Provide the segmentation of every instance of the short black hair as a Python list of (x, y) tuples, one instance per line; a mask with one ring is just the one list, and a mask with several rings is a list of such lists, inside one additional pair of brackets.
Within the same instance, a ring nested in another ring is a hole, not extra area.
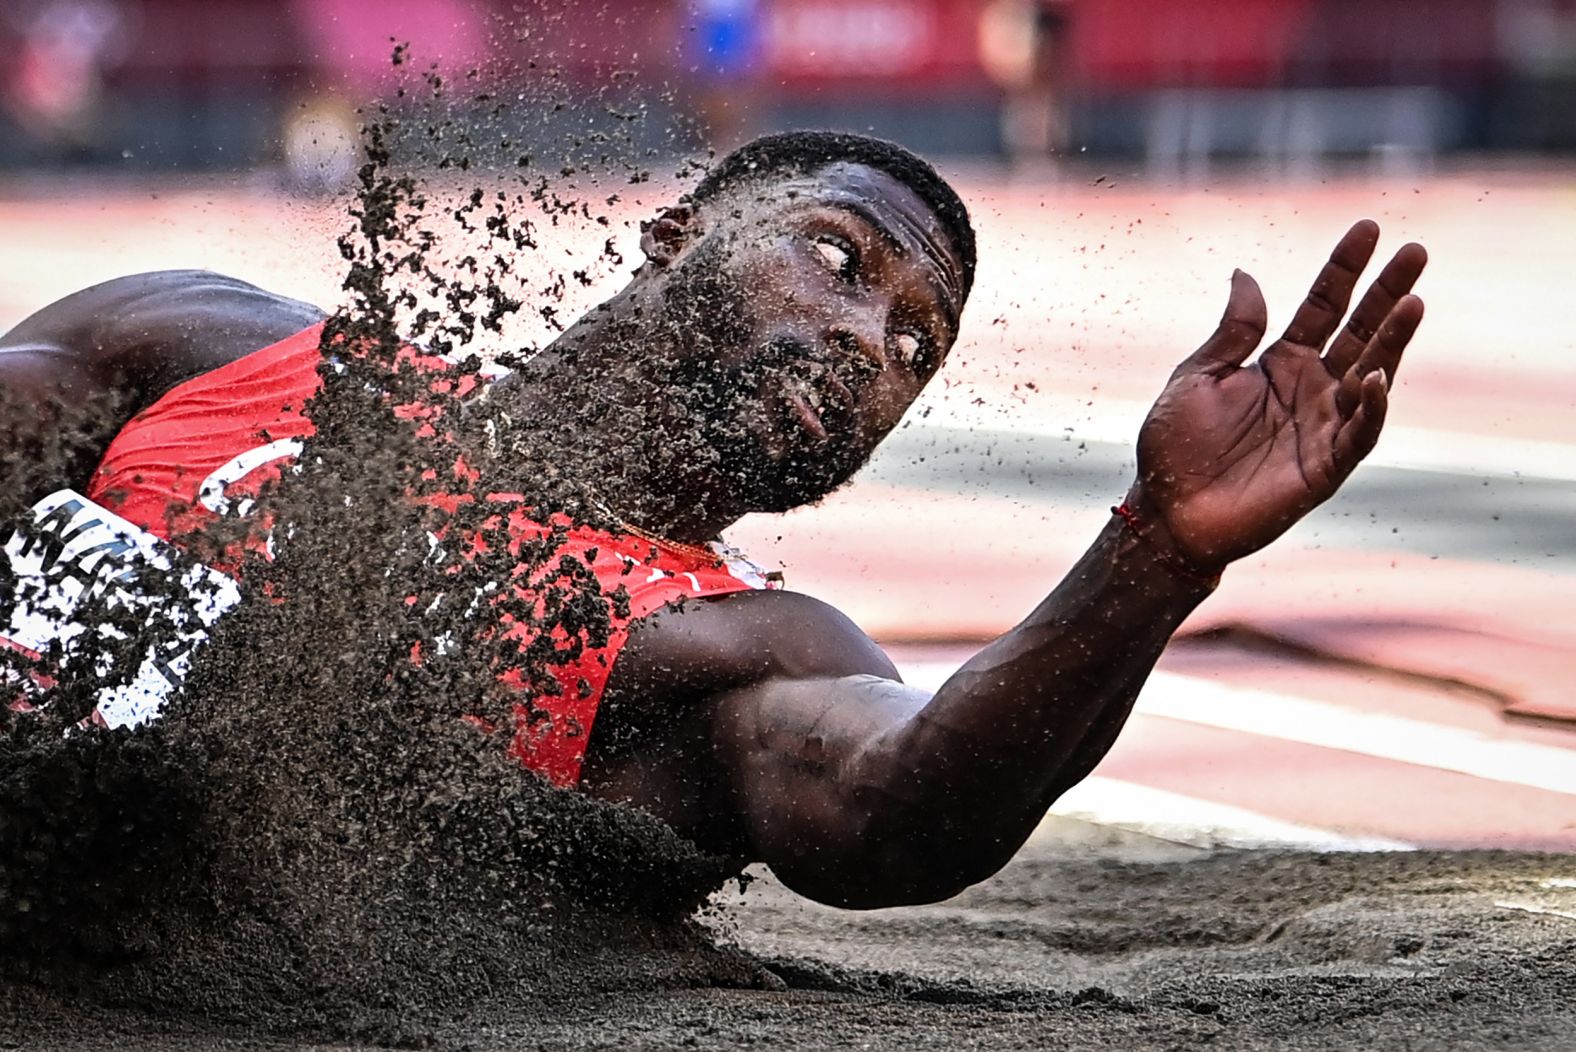
[(723, 157), (688, 195), (689, 200), (698, 204), (749, 181), (770, 176), (785, 178), (808, 173), (826, 165), (841, 162), (859, 163), (897, 179), (918, 195), (937, 215), (950, 237), (963, 267), (963, 291), (966, 298), (973, 284), (976, 261), (975, 234), (966, 206), (948, 183), (924, 160), (902, 146), (877, 138), (846, 133), (802, 130), (766, 135), (749, 142)]

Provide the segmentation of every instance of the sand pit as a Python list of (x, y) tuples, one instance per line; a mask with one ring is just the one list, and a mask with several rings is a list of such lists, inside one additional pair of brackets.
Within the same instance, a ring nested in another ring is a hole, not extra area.
[[(731, 977), (716, 965), (733, 954), (628, 941), (605, 952), (624, 956), (622, 969), (594, 969), (606, 985), (581, 985), (567, 974), (561, 996), (537, 1000), (499, 988), (462, 1018), (439, 1021), (418, 1039), (444, 1048), (780, 1047), (803, 1048), (1166, 1048), (1205, 1044), (1234, 1048), (1567, 1048), (1576, 1022), (1576, 877), (1567, 858), (1493, 853), (1316, 855), (1267, 852), (1205, 852), (1064, 821), (994, 879), (937, 906), (859, 914), (819, 908), (763, 880), (708, 917), (719, 938), (765, 965), (754, 972), (735, 956)], [(305, 1048), (298, 1037), (238, 1030), (190, 1016), (83, 1007), (14, 983), (3, 990), (4, 1034), (13, 1047), (75, 1049)], [(376, 1048), (353, 1040), (333, 1048)]]

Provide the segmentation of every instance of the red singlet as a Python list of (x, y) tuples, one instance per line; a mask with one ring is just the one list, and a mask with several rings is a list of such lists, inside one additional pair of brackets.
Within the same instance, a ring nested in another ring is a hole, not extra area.
[[(177, 536), (219, 514), (246, 514), (257, 491), (291, 462), (315, 428), (300, 410), (318, 387), (320, 324), (176, 387), (132, 420), (115, 438), (94, 475), (87, 496), (162, 539)], [(616, 658), (626, 643), (631, 623), (680, 599), (718, 595), (770, 586), (760, 568), (730, 555), (710, 559), (658, 545), (637, 537), (576, 527), (559, 552), (582, 559), (595, 548), (592, 568), (605, 595), (622, 587), (629, 596), (629, 617), (614, 617), (608, 646), (585, 650), (577, 661), (554, 670), (564, 691), (516, 707), (516, 732), (509, 751), (526, 767), (565, 787), (578, 782), (590, 731)], [(515, 536), (540, 536), (544, 529), (507, 504), (499, 506)], [(499, 678), (519, 689), (518, 670), (509, 670)]]

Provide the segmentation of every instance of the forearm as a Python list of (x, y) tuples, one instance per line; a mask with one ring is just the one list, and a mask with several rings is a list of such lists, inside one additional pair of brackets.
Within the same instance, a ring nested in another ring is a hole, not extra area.
[(930, 697), (875, 674), (851, 674), (835, 679), (788, 679), (740, 694), (742, 704), (722, 706), (716, 756), (722, 757), (751, 850), (794, 889), (831, 904), (866, 907), (932, 901), (948, 896), (996, 871), (1021, 846), (1057, 795), (1085, 776), (1114, 738), (1169, 636), (1213, 587), (1168, 565), (1115, 518), (1057, 588), (1020, 624), (980, 652)]
[(1112, 741), (1171, 634), (1212, 589), (1212, 585), (1182, 574), (1115, 517), (1059, 586), (1025, 620), (966, 663), (914, 717), (894, 727), (863, 749), (859, 766), (896, 784), (912, 805), (892, 811), (934, 815), (941, 834), (993, 843), (1007, 856), (1016, 849), (1056, 797), (1088, 773)]

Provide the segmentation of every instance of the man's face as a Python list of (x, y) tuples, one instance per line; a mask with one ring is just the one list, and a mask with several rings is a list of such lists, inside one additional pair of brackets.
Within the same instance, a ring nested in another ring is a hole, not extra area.
[(665, 314), (680, 352), (670, 382), (733, 485), (756, 510), (777, 511), (817, 501), (852, 476), (895, 425), (942, 363), (956, 336), (963, 301), (961, 264), (943, 225), (928, 205), (897, 179), (862, 165), (842, 162), (794, 179), (759, 184), (705, 203), (696, 214), (697, 238), (671, 263), (664, 292)]

